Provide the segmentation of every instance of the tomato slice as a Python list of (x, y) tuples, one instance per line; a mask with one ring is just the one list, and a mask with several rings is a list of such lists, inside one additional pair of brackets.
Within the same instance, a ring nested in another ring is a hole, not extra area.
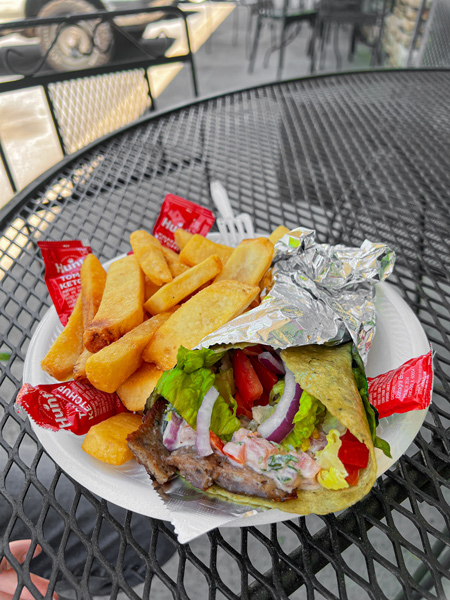
[(339, 450), (338, 455), (339, 459), (346, 465), (351, 465), (360, 468), (367, 468), (369, 457), (369, 450), (364, 444), (358, 441), (347, 441), (344, 436), (341, 438), (342, 444)]
[(274, 385), (278, 382), (278, 378), (276, 374), (271, 371), (266, 367), (260, 363), (257, 357), (252, 356), (250, 359), (252, 365), (264, 389), (265, 390), (270, 393)]
[(240, 396), (244, 404), (251, 409), (255, 401), (261, 397), (263, 391), (263, 387), (249, 359), (242, 350), (238, 349), (233, 352), (232, 361), (236, 386)]
[(347, 429), (347, 431), (343, 437), (342, 435), (340, 439), (343, 441), (347, 441), (358, 442), (359, 444), (359, 440)]
[(223, 453), (224, 443), (218, 435), (211, 431), (210, 432), (210, 438), (211, 446), (221, 453)]
[(245, 416), (252, 420), (253, 417), (251, 407), (247, 406), (242, 399), (238, 391), (235, 395), (235, 399), (237, 403), (237, 407), (236, 416)]
[(344, 464), (346, 471), (347, 469), (348, 475), (345, 479), (349, 486), (354, 486), (358, 484), (359, 478), (359, 468), (351, 465), (346, 465)]
[(263, 392), (261, 396), (258, 400), (255, 401), (255, 406), (265, 406), (269, 404), (269, 393), (265, 390), (263, 390)]

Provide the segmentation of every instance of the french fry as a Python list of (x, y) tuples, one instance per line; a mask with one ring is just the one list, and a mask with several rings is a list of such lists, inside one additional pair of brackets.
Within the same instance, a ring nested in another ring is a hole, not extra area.
[(82, 298), (80, 294), (65, 328), (53, 343), (47, 354), (41, 362), (41, 368), (56, 380), (63, 381), (71, 376), (76, 362), (83, 349), (83, 321)]
[(133, 454), (128, 447), (126, 439), (129, 434), (138, 429), (142, 423), (142, 419), (141, 415), (123, 412), (109, 418), (91, 427), (86, 435), (81, 447), (88, 454), (106, 463), (118, 466), (123, 464), (133, 458)]
[(264, 275), (261, 280), (259, 284), (261, 292), (265, 291), (266, 289), (266, 294), (268, 294), (272, 288), (274, 283), (273, 278), (273, 269), (269, 268)]
[(282, 225), (280, 225), (270, 234), (269, 238), (268, 238), (270, 242), (275, 245), (276, 242), (280, 239), (287, 233), (289, 233), (290, 230), (286, 227)]
[(143, 306), (149, 313), (154, 315), (166, 311), (183, 300), (222, 271), (222, 264), (219, 256), (213, 255), (194, 267), (189, 269), (161, 288), (153, 295), (149, 299)]
[(126, 408), (133, 412), (142, 411), (148, 398), (154, 389), (157, 382), (163, 373), (163, 371), (157, 368), (154, 364), (144, 362), (135, 372), (118, 387), (117, 392), (120, 399)]
[(120, 385), (138, 369), (142, 362), (142, 355), (143, 351), (155, 333), (170, 317), (171, 313), (162, 313), (142, 323), (116, 341), (89, 357), (86, 363), (86, 374), (89, 381), (94, 387), (102, 391), (111, 393), (116, 391)]
[(145, 287), (144, 298), (146, 302), (152, 295), (158, 291), (158, 290), (162, 287), (155, 284), (146, 276), (145, 277)]
[(148, 278), (157, 285), (162, 285), (171, 281), (173, 277), (162, 252), (162, 248), (160, 242), (150, 234), (143, 230), (137, 230), (132, 233), (130, 237), (131, 246), (138, 261), (140, 266)]
[(73, 376), (74, 380), (79, 381), (87, 381), (86, 368), (86, 363), (88, 359), (92, 354), (92, 353), (85, 349), (84, 349), (78, 358), (78, 359), (73, 368)]
[(92, 254), (88, 254), (84, 260), (80, 271), (83, 314), (83, 325), (85, 330), (92, 321), (99, 307), (103, 295), (107, 274), (97, 257)]
[(83, 340), (85, 348), (93, 353), (97, 352), (117, 340), (123, 335), (141, 323), (144, 315), (143, 305), (144, 297), (144, 277), (135, 255), (129, 255), (111, 264), (108, 270), (104, 293), (98, 310), (94, 319), (84, 332)]
[(173, 277), (174, 278), (186, 271), (187, 271), (189, 267), (185, 265), (180, 262), (178, 254), (172, 250), (162, 245), (162, 251), (167, 263)]
[(215, 282), (226, 280), (234, 280), (253, 285), (257, 285), (269, 267), (272, 261), (274, 246), (267, 238), (256, 238), (253, 240), (247, 240), (239, 245), (233, 252), (220, 274), (216, 277)]
[(142, 356), (145, 361), (155, 363), (161, 370), (167, 370), (175, 366), (178, 349), (181, 345), (189, 349), (194, 348), (203, 337), (243, 312), (256, 297), (259, 292), (259, 287), (250, 285), (236, 281), (221, 281), (211, 285), (196, 294), (179, 308), (154, 335), (145, 349)]
[(175, 230), (174, 235), (174, 239), (176, 244), (180, 250), (181, 251), (192, 237), (193, 237), (193, 234), (185, 230), (179, 228)]
[(217, 244), (195, 233), (180, 253), (179, 258), (180, 262), (190, 266), (195, 266), (210, 256), (215, 255), (219, 256), (223, 264), (225, 264), (233, 252), (233, 248), (221, 244)]

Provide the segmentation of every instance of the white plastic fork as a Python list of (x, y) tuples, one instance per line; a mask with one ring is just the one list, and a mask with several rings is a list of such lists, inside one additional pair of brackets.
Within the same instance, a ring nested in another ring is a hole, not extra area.
[(254, 230), (252, 220), (248, 213), (241, 213), (235, 217), (225, 187), (218, 181), (213, 181), (210, 186), (212, 199), (218, 210), (221, 216), (217, 221), (218, 228), (222, 238), (223, 243), (230, 246), (235, 247), (244, 239), (254, 238)]

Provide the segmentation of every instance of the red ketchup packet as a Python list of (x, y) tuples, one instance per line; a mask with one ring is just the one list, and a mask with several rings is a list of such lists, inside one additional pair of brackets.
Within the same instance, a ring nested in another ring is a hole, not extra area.
[(65, 326), (71, 314), (81, 289), (81, 284), (80, 271), (83, 260), (91, 252), (91, 248), (78, 240), (71, 241), (53, 241), (37, 242), (43, 257), (45, 268), (45, 280), (49, 293), (61, 322), (63, 326)]
[(409, 360), (398, 368), (372, 378), (368, 378), (369, 396), (369, 401), (378, 411), (380, 419), (396, 413), (403, 413), (427, 408), (431, 401), (433, 382), (432, 350), (427, 354)]
[(98, 390), (89, 385), (71, 380), (67, 382), (34, 386), (24, 383), (18, 394), (15, 405), (17, 411), (23, 408), (38, 426), (55, 431), (64, 429), (72, 432), (77, 435), (83, 435), (94, 425), (110, 417), (122, 412), (127, 412), (116, 393), (107, 393)]
[(167, 194), (162, 205), (160, 213), (153, 229), (153, 235), (159, 240), (161, 244), (177, 252), (179, 251), (174, 239), (174, 233), (176, 229), (181, 228), (191, 233), (205, 236), (210, 230), (215, 220), (213, 213), (204, 207), (172, 194)]

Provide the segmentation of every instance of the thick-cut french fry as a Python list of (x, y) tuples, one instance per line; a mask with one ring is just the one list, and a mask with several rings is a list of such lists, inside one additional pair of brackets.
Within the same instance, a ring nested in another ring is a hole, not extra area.
[(83, 349), (83, 327), (82, 298), (80, 294), (77, 300), (72, 313), (65, 328), (53, 343), (47, 354), (41, 362), (41, 368), (51, 376), (59, 381), (63, 381), (72, 375), (73, 368), (79, 356)]
[(181, 262), (189, 266), (195, 266), (210, 256), (215, 255), (219, 256), (224, 265), (233, 252), (233, 248), (221, 244), (217, 244), (196, 233), (184, 247), (179, 256), (180, 262)]
[(89, 357), (86, 363), (86, 372), (89, 382), (96, 388), (102, 391), (112, 393), (131, 375), (138, 369), (142, 362), (142, 355), (143, 351), (155, 333), (170, 317), (171, 313), (162, 313), (142, 323), (113, 343)]
[(96, 315), (84, 333), (83, 340), (86, 349), (94, 353), (107, 346), (138, 325), (143, 321), (144, 312), (143, 308), (144, 294), (144, 277), (135, 255), (129, 255), (111, 264), (108, 271), (103, 297)]
[(183, 300), (222, 271), (222, 264), (220, 259), (217, 255), (213, 255), (194, 267), (191, 268), (177, 277), (171, 282), (162, 287), (144, 304), (144, 308), (151, 314), (157, 314), (166, 311)]
[(239, 245), (230, 257), (221, 273), (216, 277), (215, 281), (231, 280), (235, 280), (254, 285), (258, 284), (269, 267), (272, 261), (274, 246), (267, 238), (257, 238), (253, 240), (247, 240)]
[(87, 381), (86, 368), (86, 363), (88, 359), (92, 354), (92, 353), (85, 349), (84, 349), (78, 359), (73, 368), (73, 376), (74, 380), (79, 381)]
[(132, 233), (130, 237), (131, 246), (138, 261), (140, 266), (148, 278), (157, 285), (162, 285), (172, 280), (172, 275), (163, 254), (160, 242), (150, 234), (143, 230), (137, 230)]
[(162, 287), (155, 284), (145, 276), (145, 289), (144, 298), (146, 302), (154, 293), (155, 293)]
[(172, 250), (162, 245), (162, 251), (170, 270), (172, 275), (174, 278), (187, 271), (189, 267), (185, 265), (180, 262), (178, 254)]
[(259, 283), (261, 292), (265, 290), (267, 295), (273, 287), (273, 268), (269, 268), (266, 272)]
[(236, 281), (221, 281), (211, 285), (196, 294), (179, 308), (154, 335), (142, 355), (145, 361), (155, 363), (161, 370), (167, 370), (175, 366), (178, 349), (181, 345), (189, 349), (194, 348), (203, 337), (212, 332), (225, 323), (242, 313), (255, 298), (260, 291), (258, 286), (252, 286)]
[(117, 390), (117, 394), (124, 405), (127, 409), (133, 412), (140, 411), (144, 409), (147, 400), (156, 385), (157, 382), (163, 373), (163, 371), (157, 368), (154, 364), (144, 362), (128, 379), (121, 384)]
[(274, 244), (280, 239), (287, 233), (289, 233), (290, 230), (286, 227), (282, 225), (280, 225), (271, 233), (268, 239)]
[(107, 274), (97, 257), (92, 254), (88, 254), (82, 264), (80, 274), (81, 282), (83, 313), (83, 325), (85, 330), (94, 318), (100, 304), (103, 295)]
[(174, 233), (174, 239), (176, 244), (180, 250), (181, 251), (193, 236), (193, 234), (185, 230), (181, 229), (176, 229)]
[(133, 458), (133, 454), (128, 447), (126, 439), (129, 434), (138, 429), (142, 422), (142, 416), (135, 414), (123, 412), (109, 418), (91, 427), (86, 436), (82, 444), (82, 449), (88, 454), (104, 462), (114, 465), (121, 465)]

